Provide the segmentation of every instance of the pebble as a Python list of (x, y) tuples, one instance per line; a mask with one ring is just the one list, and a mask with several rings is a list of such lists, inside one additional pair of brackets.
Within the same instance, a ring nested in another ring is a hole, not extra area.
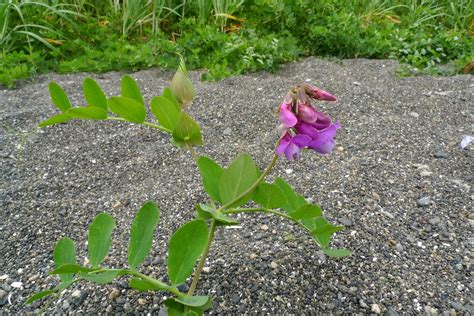
[(4, 280), (8, 279), (9, 276), (5, 274), (5, 275), (0, 276), (0, 281), (4, 281)]
[(205, 267), (201, 270), (205, 273), (209, 273), (211, 270), (211, 268), (209, 267)]
[(427, 177), (432, 175), (432, 172), (428, 170), (421, 170), (419, 174), (420, 174), (421, 177)]
[(11, 287), (16, 288), (21, 288), (19, 289), (23, 288), (23, 283), (18, 281), (11, 283)]
[(395, 246), (395, 250), (399, 252), (402, 252), (404, 249), (403, 245), (400, 244), (402, 243), (397, 243)]
[(81, 291), (79, 290), (75, 290), (72, 294), (71, 296), (74, 298), (80, 298), (81, 294)]
[(438, 313), (437, 309), (434, 308), (428, 305), (427, 304), (424, 308), (425, 313), (428, 315), (438, 315)]
[(448, 153), (441, 151), (436, 152), (434, 153), (434, 157), (440, 159), (447, 159), (449, 157)]
[(148, 304), (148, 301), (147, 300), (143, 298), (139, 298), (138, 300), (138, 304), (140, 305), (144, 305)]
[(441, 218), (437, 216), (430, 218), (428, 221), (429, 224), (432, 225), (436, 225), (440, 223), (441, 222)]
[(184, 284), (180, 284), (178, 287), (178, 290), (181, 292), (186, 293), (189, 289), (189, 287), (187, 283), (182, 283)]
[(399, 315), (397, 311), (391, 307), (389, 308), (388, 309), (385, 315), (386, 316), (397, 316)]
[(69, 309), (70, 308), (70, 304), (68, 300), (65, 300), (62, 305), (62, 309), (65, 310)]
[(431, 205), (433, 202), (430, 197), (423, 197), (417, 200), (417, 205), (420, 207), (425, 207)]
[(8, 292), (7, 292), (4, 290), (0, 289), (0, 299), (1, 299), (7, 296)]
[(420, 115), (416, 112), (410, 112), (409, 115), (415, 118), (418, 118), (419, 116)]
[(120, 295), (120, 291), (119, 290), (114, 288), (111, 292), (110, 291), (109, 298), (110, 300), (114, 300)]
[(351, 226), (353, 225), (353, 221), (351, 220), (347, 217), (340, 217), (342, 218), (338, 218), (338, 221), (345, 226)]
[(261, 229), (265, 231), (268, 230), (268, 225), (264, 224), (260, 226), (260, 230)]
[(463, 305), (457, 302), (452, 302), (451, 301), (450, 306), (453, 308), (457, 311), (461, 311), (463, 309)]
[(28, 279), (28, 282), (32, 282), (38, 279), (39, 277), (39, 275), (37, 274), (32, 276)]
[(273, 260), (270, 264), (270, 266), (272, 269), (276, 269), (278, 266), (278, 264), (274, 261)]
[(293, 169), (285, 169), (285, 173), (288, 174), (292, 174), (293, 173)]
[(127, 312), (131, 311), (131, 304), (128, 302), (126, 302), (123, 306), (124, 311)]
[(231, 299), (231, 301), (233, 304), (237, 304), (239, 303), (241, 298), (240, 297), (238, 294), (234, 294)]
[(223, 134), (228, 136), (232, 134), (232, 129), (230, 128), (226, 128), (223, 132)]
[(259, 240), (262, 239), (263, 235), (260, 233), (256, 233), (254, 236), (255, 240)]
[(364, 308), (368, 308), (368, 306), (363, 299), (360, 299), (359, 302), (360, 307)]
[(371, 309), (372, 312), (376, 314), (380, 314), (381, 312), (380, 306), (377, 304), (372, 304)]

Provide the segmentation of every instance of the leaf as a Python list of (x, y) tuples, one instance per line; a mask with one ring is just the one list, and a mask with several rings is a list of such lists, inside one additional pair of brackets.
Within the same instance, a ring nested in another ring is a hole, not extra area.
[(160, 213), (158, 208), (155, 203), (150, 201), (144, 204), (139, 210), (131, 227), (130, 238), (128, 250), (128, 262), (130, 267), (134, 269), (145, 259), (152, 245), (153, 239), (154, 231), (159, 221)]
[(285, 195), (283, 193), (279, 187), (273, 184), (261, 183), (256, 189), (253, 195), (253, 200), (265, 208), (280, 208), (284, 206), (287, 202)]
[(185, 315), (185, 308), (183, 304), (176, 302), (174, 298), (170, 298), (166, 300), (165, 299), (164, 303), (167, 308), (167, 310), (168, 316), (180, 316)]
[(197, 211), (200, 212), (204, 212), (210, 217), (215, 219), (220, 223), (224, 224), (225, 225), (238, 225), (239, 223), (238, 221), (224, 214), (212, 207), (208, 205), (203, 204), (199, 204), (198, 206), (197, 204)]
[(167, 88), (165, 88), (163, 93), (163, 97), (167, 98), (169, 100), (174, 103), (179, 110), (180, 108), (180, 106), (178, 101), (174, 95), (169, 87)]
[(319, 205), (311, 204), (305, 204), (307, 205), (303, 205), (300, 207), (295, 211), (289, 214), (291, 217), (297, 220), (303, 219), (310, 218), (318, 217), (322, 215), (322, 210), (320, 206)]
[(107, 111), (104, 109), (100, 107), (94, 106), (88, 106), (86, 107), (77, 107), (71, 108), (67, 110), (66, 114), (73, 118), (82, 119), (102, 120), (107, 118)]
[(160, 287), (159, 285), (137, 277), (133, 277), (129, 282), (129, 286), (136, 290), (141, 291), (157, 290), (161, 290), (165, 291), (168, 290), (168, 287)]
[(117, 276), (121, 271), (122, 270), (110, 270), (112, 271), (107, 271), (99, 273), (81, 273), (80, 276), (86, 280), (96, 283), (101, 284), (106, 284), (112, 282)]
[(335, 226), (329, 223), (325, 218), (321, 217), (318, 217), (314, 219), (314, 228), (311, 232), (314, 239), (320, 244), (321, 248), (326, 248), (329, 244), (331, 237), (334, 233), (343, 229), (345, 227), (341, 226)]
[(185, 296), (175, 297), (174, 300), (184, 305), (194, 307), (201, 307), (205, 306), (209, 304), (210, 298), (209, 296), (193, 296), (183, 295)]
[(77, 264), (65, 264), (53, 270), (50, 274), (66, 274), (82, 272), (87, 272), (85, 273), (91, 272), (97, 270), (95, 269), (88, 268)]
[(42, 298), (50, 295), (56, 293), (56, 290), (46, 290), (35, 294), (29, 298), (28, 299), (25, 303), (26, 304), (30, 304)]
[(111, 97), (108, 101), (108, 105), (111, 111), (116, 114), (128, 121), (139, 124), (144, 122), (146, 118), (146, 111), (144, 105), (137, 101), (133, 99), (125, 97)]
[(281, 208), (284, 210), (288, 213), (291, 213), (295, 211), (300, 207), (303, 205), (307, 204), (306, 200), (301, 196), (297, 194), (289, 184), (282, 179), (283, 178), (278, 177), (275, 181), (274, 184), (278, 187), (279, 187), (285, 196), (287, 200), (287, 203)]
[(188, 143), (192, 145), (198, 146), (203, 144), (202, 136), (199, 125), (185, 112), (181, 111), (179, 115), (178, 120), (173, 131), (173, 138), (176, 143), (181, 144)]
[(71, 118), (70, 116), (64, 113), (60, 113), (60, 114), (55, 115), (42, 122), (37, 126), (40, 127), (40, 128), (52, 125), (66, 122), (70, 120)]
[(143, 106), (144, 104), (144, 100), (139, 88), (135, 80), (131, 77), (127, 75), (126, 75), (122, 77), (121, 86), (121, 88), (122, 96), (125, 97), (133, 99), (139, 103)]
[(164, 127), (173, 131), (177, 123), (180, 112), (180, 108), (176, 105), (170, 100), (163, 96), (156, 96), (151, 101), (151, 110), (153, 114), (157, 117), (159, 123)]
[(201, 175), (204, 188), (211, 198), (218, 202), (222, 202), (220, 197), (219, 190), (219, 185), (221, 177), (224, 171), (224, 169), (211, 159), (203, 156), (200, 156), (197, 163)]
[(330, 257), (335, 257), (335, 258), (348, 256), (352, 253), (351, 252), (349, 249), (343, 248), (326, 248), (322, 249), (324, 253), (325, 254)]
[(105, 213), (101, 213), (96, 217), (92, 223), (89, 228), (88, 241), (88, 247), (89, 259), (91, 264), (94, 268), (99, 266), (100, 264), (108, 254), (111, 243), (111, 238), (112, 232), (115, 227), (115, 221), (109, 214)]
[(219, 192), (223, 204), (233, 203), (228, 207), (235, 207), (246, 203), (251, 198), (252, 192), (250, 192), (237, 200), (234, 200), (251, 187), (259, 178), (259, 172), (250, 155), (246, 154), (240, 154), (223, 173), (219, 185)]
[(84, 97), (88, 105), (91, 106), (99, 107), (107, 111), (108, 106), (107, 104), (107, 100), (106, 96), (97, 82), (91, 78), (85, 78), (83, 82), (83, 91)]
[(71, 104), (66, 94), (62, 88), (57, 84), (55, 82), (51, 82), (49, 85), (49, 90), (51, 99), (53, 104), (62, 112), (66, 112), (71, 106)]
[(168, 265), (168, 275), (173, 285), (184, 283), (191, 274), (196, 261), (201, 255), (208, 241), (208, 231), (207, 226), (204, 220), (197, 219), (189, 222), (182, 226), (172, 235), (169, 246)]
[[(62, 237), (57, 243), (54, 250), (53, 254), (53, 258), (56, 268), (67, 264), (76, 264), (76, 251), (74, 243), (71, 239), (67, 237)], [(58, 277), (64, 282), (73, 279), (74, 274), (63, 274)]]

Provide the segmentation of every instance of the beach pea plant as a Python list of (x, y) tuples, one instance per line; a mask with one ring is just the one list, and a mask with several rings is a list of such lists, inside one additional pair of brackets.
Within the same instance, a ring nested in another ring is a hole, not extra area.
[[(127, 277), (129, 286), (138, 291), (165, 291), (171, 295), (164, 302), (170, 315), (199, 315), (212, 306), (211, 297), (203, 295), (195, 295), (199, 279), (215, 234), (220, 227), (240, 224), (233, 214), (244, 213), (269, 213), (290, 221), (308, 233), (325, 254), (331, 257), (342, 257), (350, 254), (349, 250), (329, 247), (331, 236), (344, 227), (331, 224), (323, 215), (323, 211), (318, 204), (310, 203), (293, 189), (285, 180), (279, 177), (272, 183), (266, 181), (266, 177), (275, 166), (280, 156), (290, 160), (298, 160), (303, 150), (324, 154), (330, 153), (334, 147), (336, 131), (341, 125), (311, 105), (312, 100), (335, 101), (335, 97), (328, 92), (307, 84), (296, 85), (288, 92), (278, 109), (280, 125), (273, 158), (267, 167), (260, 171), (249, 154), (242, 153), (226, 167), (220, 165), (209, 157), (197, 155), (193, 147), (204, 145), (200, 126), (186, 111), (195, 96), (195, 90), (189, 78), (183, 60), (169, 86), (161, 95), (152, 98), (149, 107), (154, 117), (147, 119), (147, 108), (137, 83), (129, 76), (123, 76), (121, 83), (121, 95), (107, 98), (98, 83), (89, 77), (83, 81), (83, 92), (86, 106), (73, 107), (63, 89), (53, 81), (49, 86), (52, 103), (61, 111), (38, 125), (44, 127), (79, 119), (124, 121), (147, 126), (169, 134), (173, 145), (189, 150), (196, 161), (208, 199), (195, 206), (195, 218), (181, 226), (170, 238), (167, 261), (167, 277), (155, 278), (140, 272), (140, 265), (148, 255), (160, 217), (159, 207), (152, 201), (147, 202), (138, 210), (131, 226), (128, 248), (128, 266), (124, 268), (108, 267), (102, 264), (109, 252), (112, 233), (116, 225), (114, 219), (105, 212), (98, 215), (89, 226), (88, 237), (88, 263), (83, 265), (77, 263), (75, 242), (66, 236), (57, 242), (53, 254), (55, 267), (51, 274), (58, 275), (60, 282), (55, 288), (34, 294), (26, 302), (30, 303), (48, 296), (53, 297), (76, 282), (88, 281), (100, 284), (112, 283), (117, 278)], [(189, 290), (183, 293), (181, 284), (190, 282)]]

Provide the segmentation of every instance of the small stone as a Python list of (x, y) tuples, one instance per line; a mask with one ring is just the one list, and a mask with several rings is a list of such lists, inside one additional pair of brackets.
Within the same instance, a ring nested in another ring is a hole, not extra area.
[(11, 287), (15, 288), (19, 288), (19, 289), (23, 288), (23, 283), (18, 281), (11, 283)]
[(117, 201), (112, 207), (115, 209), (119, 208), (123, 206), (121, 202), (122, 201)]
[(120, 291), (119, 290), (114, 288), (111, 292), (110, 291), (109, 298), (110, 300), (114, 300), (120, 295)]
[(233, 304), (237, 304), (239, 303), (241, 298), (240, 297), (238, 294), (236, 294), (232, 296), (231, 301)]
[(380, 306), (377, 304), (372, 304), (371, 309), (372, 312), (376, 314), (380, 314), (381, 312)]
[(410, 112), (409, 115), (415, 118), (418, 118), (419, 116), (420, 115), (416, 112)]
[(126, 312), (131, 311), (131, 304), (128, 302), (126, 302), (123, 306), (124, 311)]
[(261, 229), (265, 231), (268, 230), (268, 225), (264, 224), (260, 226), (260, 230)]
[(420, 174), (421, 177), (427, 177), (432, 175), (432, 172), (428, 170), (421, 170), (419, 174)]
[(270, 264), (270, 266), (272, 269), (276, 269), (278, 266), (278, 264), (274, 261), (273, 260)]
[(254, 236), (255, 239), (258, 240), (262, 239), (263, 235), (260, 233), (256, 233)]
[(179, 285), (178, 288), (179, 291), (185, 293), (189, 290), (189, 287), (187, 283), (183, 283)]
[(425, 313), (428, 315), (438, 315), (438, 313), (437, 309), (434, 308), (428, 305), (427, 304), (424, 308)]
[(430, 197), (423, 197), (417, 200), (417, 205), (420, 207), (426, 207), (432, 204), (433, 202)]
[(62, 305), (62, 309), (65, 310), (69, 309), (70, 308), (70, 304), (68, 300), (65, 300)]
[(71, 296), (74, 298), (80, 298), (81, 294), (81, 291), (79, 290), (75, 290), (72, 294)]
[(403, 245), (402, 245), (399, 243), (398, 242), (395, 246), (395, 250), (398, 252), (402, 252), (404, 249)]
[(332, 310), (336, 308), (336, 305), (332, 302), (327, 305), (327, 309)]
[(340, 217), (342, 218), (338, 218), (338, 221), (342, 224), (346, 226), (352, 226), (353, 224), (352, 220), (351, 220), (347, 217)]
[(205, 267), (201, 270), (205, 273), (209, 273), (211, 270), (211, 268), (209, 267)]
[(453, 308), (457, 311), (461, 311), (463, 309), (463, 305), (457, 302), (452, 302), (451, 301), (450, 306)]
[(143, 298), (139, 298), (138, 300), (138, 304), (140, 305), (144, 305), (148, 304), (148, 301), (147, 300)]
[(390, 307), (390, 309), (389, 307), (385, 315), (388, 316), (397, 316), (399, 315), (397, 311), (394, 309)]
[(2, 299), (7, 296), (8, 293), (4, 290), (0, 289), (0, 299)]
[(30, 277), (29, 276), (28, 282), (32, 282), (37, 280), (39, 277), (39, 275), (37, 274), (35, 275), (34, 275)]
[(230, 128), (226, 128), (223, 132), (224, 135), (228, 136), (232, 134), (232, 129)]
[(18, 273), (19, 275), (23, 273), (24, 269), (23, 268), (19, 268), (17, 271), (17, 275)]
[(245, 313), (247, 309), (247, 305), (245, 303), (241, 303), (243, 304), (240, 304), (238, 309), (239, 313), (243, 314), (244, 313)]
[(8, 279), (9, 276), (5, 274), (5, 275), (0, 276), (0, 281), (4, 281), (4, 280)]
[(436, 152), (434, 153), (434, 157), (440, 159), (447, 159), (449, 157), (448, 153), (441, 151)]
[(111, 314), (113, 312), (113, 308), (112, 305), (108, 305), (106, 309), (106, 313)]
[(360, 299), (359, 302), (360, 307), (364, 308), (368, 308), (368, 306), (363, 299)]
[(436, 225), (440, 223), (441, 222), (441, 218), (437, 216), (434, 217), (429, 219), (428, 222), (431, 225)]
[(285, 173), (288, 174), (292, 174), (293, 173), (293, 169), (285, 169)]
[(355, 81), (354, 80), (353, 85), (359, 86), (362, 84), (359, 82)]

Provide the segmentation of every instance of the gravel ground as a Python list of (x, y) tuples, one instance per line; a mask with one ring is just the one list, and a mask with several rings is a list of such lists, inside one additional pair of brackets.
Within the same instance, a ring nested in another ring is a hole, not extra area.
[[(334, 154), (324, 157), (306, 151), (298, 162), (279, 161), (271, 177), (282, 176), (307, 198), (320, 203), (331, 221), (347, 225), (333, 240), (332, 245), (353, 249), (352, 256), (341, 259), (326, 258), (302, 231), (285, 220), (268, 215), (248, 214), (239, 217), (242, 227), (218, 230), (198, 292), (212, 295), (214, 302), (212, 313), (277, 313), (281, 314), (350, 313), (380, 313), (388, 315), (426, 313), (461, 314), (474, 313), (472, 270), (473, 228), (473, 145), (463, 150), (459, 145), (463, 135), (473, 134), (474, 81), (472, 76), (397, 78), (395, 61), (354, 59), (337, 62), (309, 58), (297, 63), (288, 64), (275, 74), (259, 73), (230, 78), (217, 83), (199, 82), (200, 72), (190, 72), (198, 95), (189, 112), (201, 123), (206, 144), (197, 151), (226, 165), (242, 151), (250, 153), (261, 169), (269, 163), (277, 136), (275, 111), (285, 93), (294, 83), (309, 82), (339, 96), (337, 103), (320, 103), (319, 107), (342, 124)], [(47, 85), (52, 79), (63, 86), (74, 104), (82, 104), (81, 81), (89, 74), (46, 75), (14, 91), (0, 90), (1, 132), (0, 313), (25, 313), (43, 307), (42, 301), (25, 307), (24, 300), (33, 293), (50, 287), (58, 281), (47, 273), (52, 269), (52, 250), (59, 237), (68, 236), (75, 240), (81, 260), (86, 258), (86, 229), (96, 214), (108, 211), (117, 220), (112, 251), (105, 264), (114, 267), (125, 266), (129, 226), (136, 211), (146, 200), (155, 200), (160, 207), (162, 216), (151, 254), (141, 271), (166, 278), (166, 248), (170, 234), (193, 215), (193, 205), (205, 199), (197, 169), (188, 152), (173, 147), (166, 135), (151, 129), (126, 123), (78, 121), (46, 128), (28, 136), (18, 159), (22, 135), (55, 112), (49, 101)], [(123, 279), (109, 286), (78, 284), (64, 292), (47, 310), (51, 313), (118, 313), (158, 312), (164, 295), (134, 292)], [(147, 101), (167, 85), (173, 73), (147, 69), (131, 75), (137, 79)], [(120, 73), (93, 74), (108, 95), (118, 94)]]

